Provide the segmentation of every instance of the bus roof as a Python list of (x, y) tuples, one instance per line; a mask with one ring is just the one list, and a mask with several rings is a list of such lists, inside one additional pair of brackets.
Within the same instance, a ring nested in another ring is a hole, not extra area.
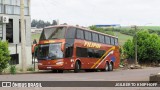
[(97, 33), (100, 34), (107, 36), (114, 37), (114, 38), (118, 38), (118, 37), (111, 35), (103, 33), (96, 31), (92, 30), (79, 26), (66, 25), (53, 25), (55, 26), (51, 26), (45, 27), (45, 29), (49, 28), (58, 27), (68, 27), (66, 28), (71, 27), (78, 28), (84, 30)]

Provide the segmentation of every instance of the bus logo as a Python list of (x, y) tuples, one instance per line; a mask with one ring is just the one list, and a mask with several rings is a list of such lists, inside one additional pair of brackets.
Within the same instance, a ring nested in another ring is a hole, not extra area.
[(101, 44), (99, 44), (91, 42), (85, 41), (84, 46), (91, 48), (101, 48)]

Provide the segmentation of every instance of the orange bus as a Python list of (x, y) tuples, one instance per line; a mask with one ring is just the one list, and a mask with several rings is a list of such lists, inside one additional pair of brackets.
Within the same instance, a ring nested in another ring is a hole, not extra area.
[(38, 51), (37, 55), (38, 61), (38, 69), (41, 70), (52, 70), (55, 72), (61, 72), (61, 73), (65, 70), (74, 70), (75, 74), (81, 70), (90, 71), (96, 70), (107, 71), (112, 71), (114, 67), (115, 68), (118, 68), (120, 63), (120, 56), (118, 43), (118, 39), (117, 37), (102, 33), (96, 31), (90, 30), (76, 26), (62, 25), (58, 25), (56, 26), (52, 26), (44, 28), (41, 34), (38, 46)]

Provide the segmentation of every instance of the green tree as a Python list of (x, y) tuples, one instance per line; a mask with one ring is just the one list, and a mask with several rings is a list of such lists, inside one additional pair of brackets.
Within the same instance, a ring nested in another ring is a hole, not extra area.
[[(156, 62), (160, 62), (160, 39), (158, 35), (156, 34), (151, 34), (147, 31), (146, 30), (142, 30), (142, 31), (137, 32), (137, 44), (138, 52), (137, 50), (138, 61), (140, 64), (143, 63), (149, 63)], [(126, 42), (125, 43), (123, 46), (124, 50), (125, 55), (126, 53), (126, 58), (134, 58), (134, 47), (135, 37), (133, 40), (129, 40)]]
[(58, 24), (56, 20), (53, 20), (52, 23), (52, 25), (57, 25)]
[(10, 58), (10, 54), (8, 48), (8, 44), (9, 43), (0, 41), (0, 73), (2, 73), (4, 69), (8, 67), (9, 62)]
[(133, 42), (130, 40), (126, 40), (128, 41), (124, 43), (126, 44), (123, 45), (123, 52), (125, 57), (128, 58), (134, 58), (134, 51), (135, 51)]

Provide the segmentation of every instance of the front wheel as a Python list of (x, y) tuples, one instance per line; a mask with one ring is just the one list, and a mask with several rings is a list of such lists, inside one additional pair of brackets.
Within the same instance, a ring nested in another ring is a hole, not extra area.
[(76, 60), (74, 72), (77, 73), (79, 72), (81, 67), (80, 68), (80, 63), (77, 61)]

